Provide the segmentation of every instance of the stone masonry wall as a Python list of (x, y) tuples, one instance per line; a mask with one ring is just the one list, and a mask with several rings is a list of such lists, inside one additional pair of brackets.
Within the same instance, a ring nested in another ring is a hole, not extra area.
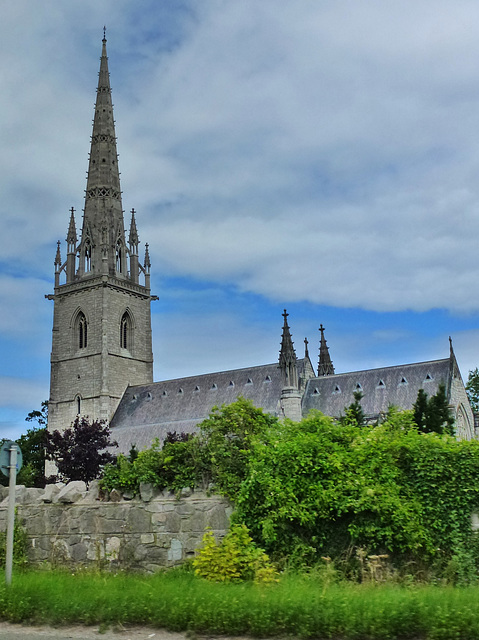
[[(200, 543), (206, 527), (211, 527), (217, 538), (221, 538), (228, 527), (232, 508), (225, 498), (184, 490), (179, 497), (167, 492), (158, 492), (149, 485), (142, 485), (140, 497), (128, 500), (114, 489), (108, 501), (98, 500), (98, 483), (92, 483), (88, 492), (83, 482), (73, 482), (65, 486), (49, 485), (45, 490), (17, 487), (16, 499), (18, 518), (28, 534), (28, 557), (33, 564), (72, 565), (151, 571), (180, 564), (192, 556)], [(8, 489), (0, 487), (0, 530), (5, 531), (8, 505)]]

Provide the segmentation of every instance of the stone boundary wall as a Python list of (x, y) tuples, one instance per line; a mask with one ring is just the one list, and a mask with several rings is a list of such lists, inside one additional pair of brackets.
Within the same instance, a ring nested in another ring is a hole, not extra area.
[[(72, 565), (148, 571), (177, 565), (194, 556), (195, 549), (199, 546), (206, 527), (210, 527), (217, 538), (224, 537), (233, 507), (225, 498), (184, 490), (177, 496), (169, 492), (158, 492), (150, 485), (142, 485), (140, 495), (135, 498), (113, 490), (106, 500), (99, 500), (98, 482), (91, 483), (88, 492), (83, 482), (72, 482), (67, 485), (49, 485), (44, 489), (27, 489), (21, 485), (16, 488), (17, 517), (28, 534), (28, 558), (34, 564), (44, 563), (54, 566)], [(8, 489), (0, 486), (0, 530), (5, 531), (8, 505)]]

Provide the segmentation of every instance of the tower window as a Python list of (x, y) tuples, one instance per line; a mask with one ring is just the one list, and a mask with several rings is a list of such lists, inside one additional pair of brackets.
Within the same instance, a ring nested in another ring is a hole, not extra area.
[(87, 347), (87, 323), (85, 315), (81, 312), (78, 317), (78, 345), (79, 349), (83, 349)]
[(85, 243), (84, 256), (84, 271), (88, 273), (91, 269), (91, 244), (89, 240), (88, 239)]
[(80, 415), (81, 413), (81, 400), (80, 396), (78, 396), (76, 397), (77, 411), (77, 415)]
[(124, 272), (124, 255), (122, 243), (119, 239), (116, 244), (116, 270), (119, 274)]
[(121, 318), (120, 327), (120, 348), (125, 349), (131, 350), (131, 321), (128, 313), (126, 311)]

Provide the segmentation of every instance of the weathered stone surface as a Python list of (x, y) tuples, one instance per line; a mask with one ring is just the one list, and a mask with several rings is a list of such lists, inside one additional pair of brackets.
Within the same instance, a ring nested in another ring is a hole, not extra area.
[(61, 489), (57, 497), (58, 502), (67, 504), (76, 502), (81, 499), (84, 495), (86, 491), (86, 484), (82, 481), (75, 481), (69, 483)]
[(118, 490), (117, 489), (113, 489), (110, 493), (109, 495), (110, 501), (116, 503), (121, 501), (123, 497), (122, 493)]
[[(108, 562), (122, 568), (150, 571), (180, 563), (194, 554), (195, 548), (200, 544), (206, 522), (214, 524), (215, 534), (221, 537), (226, 532), (218, 526), (227, 522), (231, 506), (226, 500), (218, 496), (209, 498), (199, 494), (179, 499), (171, 495), (152, 498), (148, 503), (139, 499), (117, 502), (100, 502), (79, 491), (81, 497), (75, 502), (62, 503), (56, 501), (56, 489), (49, 489), (48, 494), (53, 501), (45, 502), (45, 491), (40, 491), (34, 504), (20, 503), (18, 507), (19, 519), (27, 531), (29, 546), (28, 556), (33, 563), (49, 562), (53, 565), (87, 565)], [(5, 529), (7, 505), (0, 505), (0, 529)], [(23, 496), (27, 495), (22, 488)]]
[(46, 484), (44, 491), (40, 498), (44, 503), (53, 503), (54, 499), (60, 492), (61, 487), (56, 484)]
[(183, 556), (183, 547), (182, 542), (178, 539), (173, 538), (171, 541), (170, 548), (168, 551), (167, 556), (168, 561), (172, 562), (181, 560)]
[(141, 483), (140, 486), (140, 495), (141, 499), (145, 502), (149, 502), (153, 497), (154, 493), (154, 488), (152, 484), (148, 483)]

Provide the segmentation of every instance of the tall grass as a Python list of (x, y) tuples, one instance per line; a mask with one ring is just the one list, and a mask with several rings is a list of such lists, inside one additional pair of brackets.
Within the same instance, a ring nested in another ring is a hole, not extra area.
[(152, 576), (80, 573), (73, 575), (62, 572), (26, 572), (16, 574), (11, 587), (0, 586), (0, 618), (8, 621), (53, 624), (83, 623), (89, 625), (128, 624), (144, 624), (171, 630), (216, 634), (247, 634), (258, 637), (289, 635), (300, 637), (355, 639), (419, 638), (479, 640), (479, 587), (462, 588), (425, 586), (409, 588), (389, 585), (334, 585), (326, 587), (318, 581), (293, 576), (284, 578), (279, 584), (263, 587), (251, 584), (220, 584), (210, 583), (181, 572), (163, 573)]

